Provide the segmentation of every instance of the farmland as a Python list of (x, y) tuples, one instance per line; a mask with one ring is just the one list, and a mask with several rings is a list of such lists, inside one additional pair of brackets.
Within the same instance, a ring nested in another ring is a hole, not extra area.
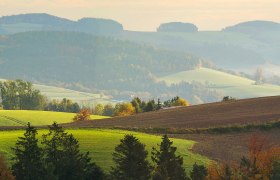
[[(89, 151), (95, 162), (107, 171), (108, 171), (113, 164), (112, 159), (112, 153), (116, 145), (119, 144), (121, 138), (126, 134), (132, 134), (136, 136), (142, 143), (146, 144), (146, 147), (150, 154), (152, 147), (157, 147), (161, 140), (161, 137), (159, 136), (145, 134), (128, 131), (115, 130), (97, 129), (84, 130), (82, 129), (70, 129), (66, 131), (71, 133), (79, 140), (80, 144), (80, 149), (84, 152)], [(189, 171), (192, 165), (196, 162), (199, 164), (206, 164), (210, 162), (209, 159), (200, 155), (192, 153), (190, 150), (195, 143), (195, 141), (184, 140), (180, 139), (170, 139), (174, 142), (174, 146), (178, 147), (177, 153), (184, 158), (184, 167)], [(15, 131), (0, 131), (0, 139), (1, 137), (0, 146), (0, 152), (5, 154), (8, 158), (12, 158), (12, 153), (10, 147), (13, 147), (18, 137), (23, 135), (24, 130), (17, 130)], [(47, 132), (47, 130), (39, 130), (39, 136)]]
[(74, 123), (65, 126), (84, 127), (108, 127), (139, 128), (176, 128), (180, 129), (195, 128), (203, 128), (227, 126), (253, 124), (259, 124), (280, 120), (280, 113), (279, 109), (280, 105), (280, 96), (276, 96), (274, 97), (269, 97), (246, 99), (227, 102), (222, 102), (199, 105), (169, 109), (146, 113), (141, 113), (133, 116), (125, 117), (118, 117), (106, 120), (107, 121), (95, 121), (93, 124), (91, 121)]
[(190, 83), (194, 81), (207, 84), (209, 88), (222, 92), (226, 96), (230, 96), (238, 98), (242, 98), (259, 97), (265, 96), (280, 95), (280, 86), (272, 85), (269, 84), (255, 85), (255, 81), (246, 78), (233, 75), (215, 70), (210, 69), (206, 68), (200, 68), (193, 70), (185, 71), (173, 74), (159, 78), (160, 81), (165, 81), (168, 85), (175, 84), (182, 82), (188, 82)]
[[(73, 118), (75, 115), (75, 113), (54, 112), (48, 111), (39, 111), (19, 110), (0, 110), (0, 126), (20, 126), (25, 125), (29, 122), (33, 125), (35, 126), (48, 125), (52, 124), (55, 120), (58, 124), (65, 123), (73, 122)], [(91, 115), (91, 119), (95, 120), (100, 119), (107, 118), (109, 117), (103, 116)]]
[[(90, 93), (72, 90), (64, 88), (52, 86), (38, 84), (34, 84), (34, 88), (40, 90), (42, 94), (46, 96), (48, 99), (53, 100), (53, 99), (57, 100), (61, 100), (64, 98), (66, 98), (78, 103), (81, 105), (90, 106), (96, 105), (98, 103), (106, 104), (109, 103), (114, 104), (117, 102), (113, 100), (108, 96), (96, 93)], [(5, 81), (5, 79), (0, 79), (0, 81)]]

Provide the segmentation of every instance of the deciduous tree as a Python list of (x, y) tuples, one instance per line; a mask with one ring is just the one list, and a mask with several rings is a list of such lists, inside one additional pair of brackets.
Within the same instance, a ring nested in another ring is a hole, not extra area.
[(132, 105), (132, 104), (128, 102), (129, 103), (120, 103), (116, 104), (115, 109), (114, 115), (117, 116), (127, 116), (135, 114), (135, 109)]
[(3, 155), (0, 155), (0, 180), (15, 180), (15, 176), (14, 176), (9, 168), (6, 163), (6, 161)]
[(82, 109), (81, 108), (80, 112), (77, 113), (73, 119), (75, 121), (81, 121), (90, 120), (90, 118), (91, 114), (89, 109), (84, 109), (86, 108)]

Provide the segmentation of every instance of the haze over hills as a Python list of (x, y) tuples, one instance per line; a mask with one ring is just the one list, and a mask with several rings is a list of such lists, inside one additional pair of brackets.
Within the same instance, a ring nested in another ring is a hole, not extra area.
[[(194, 104), (198, 103), (220, 101), (223, 96), (228, 95), (238, 98), (251, 97), (257, 97), (267, 95), (279, 95), (278, 86), (266, 85), (253, 85), (252, 74), (252, 69), (268, 64), (274, 67), (274, 72), (278, 68), (280, 55), (280, 39), (279, 23), (262, 21), (246, 22), (218, 31), (209, 32), (203, 31), (198, 31), (194, 24), (177, 22), (173, 23), (165, 23), (159, 26), (158, 32), (138, 32), (124, 31), (121, 24), (112, 20), (85, 18), (75, 21), (44, 14), (25, 14), (23, 15), (7, 16), (0, 18), (0, 65), (0, 77), (8, 79), (20, 78), (49, 85), (58, 85), (73, 89), (82, 91), (103, 93), (119, 100), (129, 100), (134, 96), (144, 97), (148, 99), (157, 98), (168, 99), (177, 95), (184, 97)], [(206, 82), (208, 77), (214, 77), (212, 81), (217, 82), (217, 76), (213, 76), (213, 72), (219, 74), (220, 72), (210, 70), (206, 72), (196, 71), (199, 67), (228, 70), (238, 71), (242, 70), (246, 74), (251, 73), (250, 79), (246, 80), (248, 84), (241, 86), (236, 86), (235, 81), (239, 79), (238, 74), (230, 75), (222, 72), (221, 76), (230, 76), (235, 80), (229, 79), (228, 88), (221, 88), (219, 83), (214, 83), (216, 87), (211, 87)], [(161, 81), (163, 77), (171, 77), (175, 84), (165, 83)], [(200, 80), (198, 76), (203, 76), (204, 80)], [(181, 83), (182, 78), (188, 80)], [(190, 73), (193, 69), (197, 73)]]
[(280, 90), (280, 86), (273, 85), (267, 84), (256, 84), (256, 82), (250, 79), (243, 77), (241, 77), (223, 72), (206, 68), (199, 68), (194, 70), (184, 71), (166, 76), (159, 78), (159, 79), (164, 81), (170, 85), (174, 84), (178, 84), (182, 82), (190, 82), (194, 81), (206, 84), (210, 88), (223, 93), (225, 95), (230, 95), (234, 97), (243, 98), (259, 97), (268, 96), (279, 95)]
[(71, 31), (84, 32), (98, 34), (105, 34), (120, 33), (123, 29), (122, 25), (116, 21), (104, 19), (90, 18), (83, 18), (77, 21), (74, 21), (63, 18), (58, 17), (43, 13), (36, 13), (32, 14), (25, 14), (9, 16), (4, 16), (0, 18), (0, 34), (11, 34), (20, 32), (33, 31), (49, 31), (47, 30), (56, 31)]
[[(106, 104), (111, 103), (109, 104), (114, 104), (118, 102), (118, 101), (113, 100), (112, 97), (107, 96), (103, 94), (85, 92), (72, 90), (64, 88), (51, 86), (39, 84), (33, 84), (35, 89), (37, 89), (50, 100), (61, 100), (64, 98), (71, 100), (78, 103), (82, 106), (93, 106), (99, 103)], [(0, 81), (7, 81), (4, 79), (0, 79)]]

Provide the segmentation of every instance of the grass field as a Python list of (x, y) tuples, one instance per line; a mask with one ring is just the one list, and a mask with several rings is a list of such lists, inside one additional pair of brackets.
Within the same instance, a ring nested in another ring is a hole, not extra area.
[[(0, 110), (0, 126), (19, 126), (27, 124), (29, 121), (32, 125), (36, 126), (43, 125), (49, 125), (53, 123), (54, 121), (58, 123), (58, 124), (65, 123), (73, 122), (73, 118), (75, 115), (75, 113), (54, 112), (48, 111), (42, 111), (12, 110)], [(103, 116), (92, 115), (90, 118), (94, 120), (107, 118), (109, 117)]]
[(255, 85), (253, 80), (233, 75), (215, 70), (210, 69), (206, 68), (200, 68), (195, 70), (185, 71), (181, 72), (163, 77), (158, 79), (164, 81), (169, 85), (179, 83), (183, 81), (186, 82), (191, 82), (195, 81), (207, 84), (211, 88), (221, 92), (226, 96), (232, 96), (238, 98), (249, 98), (256, 97), (269, 96), (280, 95), (280, 86), (266, 84), (262, 85)]
[[(118, 101), (113, 100), (108, 96), (96, 93), (90, 93), (72, 90), (59, 87), (44, 85), (38, 84), (34, 84), (34, 88), (40, 90), (43, 95), (48, 96), (46, 97), (52, 100), (52, 99), (61, 100), (64, 98), (66, 98), (78, 103), (81, 105), (90, 106), (94, 106), (99, 103), (106, 104), (110, 103), (111, 104), (116, 104)], [(4, 79), (0, 79), (0, 81), (7, 81)]]
[[(141, 142), (145, 144), (150, 156), (152, 147), (157, 147), (161, 140), (161, 137), (142, 133), (138, 133), (129, 131), (116, 130), (96, 129), (87, 130), (79, 129), (73, 129), (71, 130), (67, 130), (67, 132), (71, 133), (79, 140), (80, 144), (81, 151), (84, 152), (89, 151), (95, 162), (107, 171), (110, 169), (110, 166), (113, 166), (112, 157), (112, 153), (114, 150), (115, 146), (119, 144), (121, 138), (126, 134), (132, 134), (136, 136)], [(190, 150), (195, 143), (195, 141), (184, 140), (180, 139), (172, 139), (175, 145), (178, 149), (178, 155), (181, 155), (184, 159), (184, 167), (189, 171), (192, 165), (196, 162), (199, 164), (206, 164), (210, 162), (209, 159), (200, 155), (192, 153)], [(12, 157), (12, 153), (9, 147), (13, 147), (18, 137), (23, 135), (24, 130), (19, 130), (15, 131), (0, 131), (0, 153), (4, 153), (9, 159)], [(39, 138), (42, 134), (47, 132), (47, 130), (39, 130)]]

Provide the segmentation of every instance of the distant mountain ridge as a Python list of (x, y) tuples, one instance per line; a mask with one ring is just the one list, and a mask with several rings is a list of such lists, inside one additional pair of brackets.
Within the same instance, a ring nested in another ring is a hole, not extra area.
[(157, 30), (157, 32), (197, 32), (198, 30), (197, 26), (191, 23), (174, 22), (169, 22), (171, 23), (164, 23), (159, 26)]
[(8, 16), (4, 16), (0, 18), (0, 34), (11, 34), (20, 32), (31, 31), (74, 31), (91, 33), (104, 34), (111, 34), (119, 33), (123, 31), (123, 26), (119, 23), (113, 20), (93, 18), (83, 18), (77, 21), (73, 21), (68, 19), (62, 18), (47, 14), (43, 13), (35, 13), (31, 14), (24, 14)]
[(280, 31), (280, 23), (278, 23), (270, 21), (265, 21), (257, 20), (255, 21), (250, 21), (237, 24), (233, 26), (226, 27), (223, 31), (239, 32), (242, 33), (250, 33), (264, 31)]

